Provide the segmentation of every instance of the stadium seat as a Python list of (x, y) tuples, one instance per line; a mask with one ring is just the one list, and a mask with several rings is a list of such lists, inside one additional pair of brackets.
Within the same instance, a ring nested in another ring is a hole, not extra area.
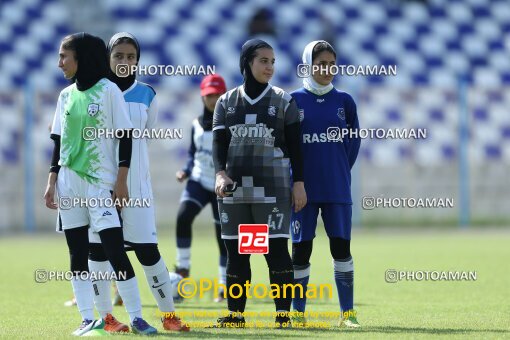
[[(327, 36), (332, 37), (341, 63), (368, 65), (390, 63), (397, 64), (397, 77), (336, 77), (336, 84), (362, 100), (358, 102), (362, 126), (378, 127), (406, 121), (435, 131), (428, 139), (413, 144), (385, 143), (383, 147), (369, 141), (363, 145), (371, 149), (360, 154), (363, 159), (390, 163), (394, 157), (431, 157), (429, 164), (435, 160), (450, 159), (456, 155), (457, 141), (447, 139), (439, 126), (447, 125), (450, 131), (458, 126), (459, 104), (429, 87), (446, 89), (458, 96), (459, 77), (463, 75), (468, 85), (488, 89), (481, 94), (468, 97), (469, 118), (482, 125), (481, 130), (488, 131), (506, 123), (506, 109), (510, 103), (508, 95), (499, 91), (500, 101), (492, 101), (489, 90), (510, 85), (510, 63), (502, 37), (510, 32), (510, 6), (503, 0), (450, 1), (447, 5), (440, 1), (429, 1), (427, 6), (417, 2), (393, 3), (365, 0), (320, 0), (312, 8), (307, 0), (283, 1), (238, 2), (233, 0), (192, 1), (182, 0), (114, 0), (100, 3), (99, 11), (106, 13), (111, 31), (129, 31), (137, 36), (142, 46), (142, 64), (213, 64), (225, 78), (229, 88), (242, 80), (238, 70), (239, 47), (248, 38), (247, 25), (254, 13), (261, 7), (271, 8), (276, 34), (271, 40), (275, 49), (277, 62), (273, 83), (286, 89), (300, 87), (300, 79), (296, 77), (295, 68), (300, 61), (303, 48), (309, 41)], [(0, 3), (0, 50), (2, 57), (0, 64), (0, 91), (15, 88), (22, 92), (29, 81), (36, 88), (55, 89), (55, 100), (59, 89), (68, 84), (57, 67), (58, 41), (66, 34), (71, 33), (72, 24), (66, 2), (54, 0), (7, 0)], [(189, 123), (190, 118), (182, 114), (200, 107), (194, 104), (198, 77), (152, 76), (140, 78), (165, 91), (159, 96), (163, 124)], [(474, 134), (470, 146), (480, 150), (471, 152), (476, 157), (510, 160), (510, 154), (493, 139)], [(52, 116), (55, 102), (38, 108), (40, 115)], [(165, 98), (174, 88), (180, 94), (192, 91), (192, 95), (179, 98)], [(398, 89), (418, 88), (411, 97)], [(41, 131), (48, 120), (40, 119), (36, 128)], [(508, 141), (508, 130), (496, 134)], [(363, 88), (370, 88), (371, 96), (363, 94)], [(13, 146), (3, 140), (2, 149)], [(50, 142), (46, 141), (40, 147), (47, 150)], [(88, 30), (95, 33), (92, 23)], [(385, 85), (393, 90), (384, 90)]]

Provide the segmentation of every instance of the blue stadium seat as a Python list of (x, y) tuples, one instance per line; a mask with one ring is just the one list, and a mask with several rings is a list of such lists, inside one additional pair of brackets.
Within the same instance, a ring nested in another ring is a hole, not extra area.
[[(110, 31), (129, 31), (137, 36), (142, 46), (142, 64), (195, 64), (216, 65), (216, 71), (224, 76), (229, 89), (242, 81), (238, 66), (239, 47), (248, 37), (248, 22), (258, 8), (265, 6), (271, 9), (277, 35), (271, 38), (276, 54), (275, 85), (288, 89), (296, 88), (302, 83), (295, 73), (295, 66), (300, 63), (303, 48), (309, 41), (328, 36), (338, 53), (338, 61), (342, 64), (398, 64), (398, 77), (336, 77), (337, 85), (371, 86), (377, 88), (387, 86), (402, 88), (445, 87), (455, 91), (460, 75), (471, 85), (487, 88), (510, 85), (510, 63), (504, 38), (510, 31), (510, 7), (506, 0), (450, 1), (446, 4), (439, 1), (430, 1), (425, 5), (415, 2), (398, 3), (372, 0), (318, 0), (312, 7), (307, 0), (261, 1), (256, 4), (249, 1), (221, 0), (113, 0), (99, 3), (111, 23)], [(57, 67), (57, 44), (63, 36), (70, 33), (73, 24), (65, 2), (57, 0), (4, 0), (0, 5), (0, 73), (0, 90), (15, 88), (23, 89), (29, 80), (38, 88), (59, 88), (68, 84)], [(442, 96), (435, 92), (429, 95), (416, 95), (417, 105), (410, 107), (401, 104), (404, 97), (412, 94), (401, 92), (391, 96), (384, 90), (369, 96), (358, 92), (364, 127), (393, 123), (405, 123), (432, 128), (446, 124), (456, 126), (458, 117), (457, 94)], [(368, 142), (360, 157), (377, 161), (399, 157), (428, 157), (432, 160), (450, 159), (457, 155), (455, 142), (433, 134), (429, 140), (417, 142), (418, 148), (388, 143), (384, 148)], [(502, 123), (501, 138), (509, 139), (508, 123), (504, 118), (510, 99), (503, 91), (484, 91), (485, 97), (470, 96), (470, 119), (493, 129)], [(178, 89), (178, 93), (196, 92), (200, 77), (152, 77), (141, 78), (165, 89)], [(161, 120), (167, 124), (178, 120), (188, 97), (169, 98), (163, 94), (161, 98)], [(491, 158), (509, 156), (491, 140), (475, 134), (473, 144), (483, 141), (475, 155)], [(16, 161), (16, 147), (0, 139), (3, 160)], [(51, 117), (56, 96), (50, 97), (42, 109)], [(0, 94), (0, 110), (7, 113), (10, 104)], [(94, 34), (94, 22), (88, 30)], [(15, 133), (19, 126), (10, 124)]]

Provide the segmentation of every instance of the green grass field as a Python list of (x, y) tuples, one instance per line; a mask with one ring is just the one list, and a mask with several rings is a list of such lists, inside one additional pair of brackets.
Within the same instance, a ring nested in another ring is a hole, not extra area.
[[(319, 318), (313, 321), (328, 321), (332, 326), (326, 329), (300, 329), (280, 330), (255, 328), (240, 330), (223, 330), (195, 328), (188, 334), (178, 334), (161, 331), (160, 336), (231, 338), (273, 338), (277, 337), (336, 338), (428, 338), (434, 336), (457, 338), (510, 338), (510, 275), (508, 262), (510, 258), (510, 232), (506, 230), (483, 231), (479, 230), (449, 231), (362, 231), (353, 234), (352, 250), (355, 266), (355, 304), (362, 327), (361, 331), (336, 328), (336, 319)], [(34, 280), (35, 269), (67, 270), (69, 261), (65, 241), (62, 235), (48, 234), (23, 236), (5, 236), (0, 239), (0, 256), (2, 260), (2, 277), (0, 281), (0, 338), (68, 338), (81, 321), (76, 308), (64, 307), (63, 303), (72, 296), (70, 282), (56, 281), (38, 284)], [(192, 277), (214, 279), (217, 275), (217, 251), (212, 231), (196, 226), (192, 252)], [(408, 270), (477, 271), (477, 280), (460, 282), (404, 281), (390, 284), (385, 281), (386, 269)], [(329, 283), (334, 287), (332, 268), (327, 240), (321, 230), (315, 242), (310, 283)], [(161, 330), (157, 315), (157, 308), (148, 288), (140, 266), (134, 256), (130, 254), (137, 273), (146, 320)], [(210, 294), (202, 299), (194, 298), (177, 305), (177, 310), (191, 315), (195, 312), (206, 311), (211, 313), (224, 311), (227, 303), (215, 304)], [(339, 312), (335, 288), (332, 299), (309, 300), (307, 311)], [(168, 266), (173, 266), (175, 255), (173, 233), (161, 233), (160, 248)], [(264, 259), (260, 256), (252, 256), (253, 283), (269, 283)], [(271, 299), (257, 300), (248, 300), (247, 311), (274, 312), (274, 306)], [(114, 313), (119, 319), (127, 324), (128, 316), (123, 307), (115, 307)], [(185, 317), (188, 322), (212, 321), (216, 318)], [(124, 338), (135, 335), (118, 335)], [(265, 318), (266, 323), (274, 318)]]

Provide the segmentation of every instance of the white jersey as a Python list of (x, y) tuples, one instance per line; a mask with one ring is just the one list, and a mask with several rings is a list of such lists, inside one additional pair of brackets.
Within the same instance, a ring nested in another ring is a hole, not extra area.
[[(148, 85), (135, 80), (133, 85), (123, 92), (128, 109), (128, 114), (134, 129), (151, 129), (155, 127), (158, 111), (155, 95), (155, 91)], [(143, 138), (132, 138), (132, 152), (130, 168), (129, 169), (127, 183), (129, 191), (129, 196), (135, 198), (153, 198), (150, 175), (147, 139)]]
[(118, 156), (116, 151), (118, 147), (118, 140), (111, 138), (95, 138), (98, 129), (131, 129), (132, 125), (126, 112), (126, 104), (118, 87), (108, 79), (103, 78), (90, 88), (84, 91), (79, 91), (74, 83), (67, 87), (60, 93), (50, 134), (61, 135), (61, 144), (59, 165), (69, 168), (84, 180), (101, 188), (112, 190), (116, 179), (118, 170)]
[(196, 150), (194, 154), (193, 166), (190, 177), (193, 180), (200, 183), (204, 188), (210, 191), (214, 191), (215, 179), (215, 173), (212, 152), (212, 140), (213, 136), (212, 131), (205, 131), (197, 119), (193, 120), (193, 140)]

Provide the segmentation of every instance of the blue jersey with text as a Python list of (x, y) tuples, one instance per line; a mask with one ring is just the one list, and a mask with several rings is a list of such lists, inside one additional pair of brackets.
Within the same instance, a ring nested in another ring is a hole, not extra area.
[(297, 104), (301, 123), (301, 135), (304, 169), (304, 180), (308, 203), (335, 203), (352, 204), (351, 191), (351, 169), (356, 160), (360, 146), (360, 138), (356, 135), (351, 135), (346, 132), (359, 129), (359, 124), (355, 102), (350, 95), (334, 88), (326, 94), (319, 96), (303, 88), (301, 88), (291, 93)]

